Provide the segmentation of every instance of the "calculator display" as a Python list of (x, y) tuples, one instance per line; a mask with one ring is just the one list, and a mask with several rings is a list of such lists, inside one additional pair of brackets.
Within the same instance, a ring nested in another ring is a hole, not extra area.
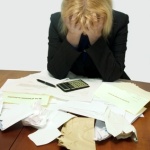
[(67, 92), (80, 89), (89, 87), (89, 85), (87, 83), (80, 79), (76, 80), (70, 81), (67, 82), (64, 82), (57, 84), (58, 87), (64, 91)]

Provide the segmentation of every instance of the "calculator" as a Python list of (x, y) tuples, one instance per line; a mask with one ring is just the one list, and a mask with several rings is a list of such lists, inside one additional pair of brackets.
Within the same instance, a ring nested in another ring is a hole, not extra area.
[(75, 80), (64, 82), (57, 84), (58, 87), (65, 92), (73, 91), (76, 90), (86, 88), (90, 86), (87, 84), (87, 83), (80, 79), (76, 79), (78, 80)]

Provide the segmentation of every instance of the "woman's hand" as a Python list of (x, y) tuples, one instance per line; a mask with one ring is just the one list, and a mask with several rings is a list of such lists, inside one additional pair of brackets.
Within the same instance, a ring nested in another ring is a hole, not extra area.
[(102, 31), (104, 24), (104, 17), (102, 16), (99, 18), (97, 18), (97, 16), (94, 12), (92, 15), (93, 21), (92, 19), (92, 24), (87, 20), (86, 26), (85, 29), (85, 33), (87, 34), (91, 45), (93, 45), (97, 40), (99, 38), (102, 36)]
[(75, 47), (77, 47), (79, 43), (80, 37), (82, 33), (81, 25), (80, 24), (76, 22), (76, 15), (74, 15), (70, 18), (65, 18), (64, 21), (68, 29), (67, 38), (68, 42)]

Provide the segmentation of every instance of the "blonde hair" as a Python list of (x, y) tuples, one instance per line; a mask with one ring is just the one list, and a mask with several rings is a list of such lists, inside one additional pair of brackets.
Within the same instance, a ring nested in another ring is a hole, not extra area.
[(91, 24), (92, 20), (92, 15), (90, 14), (94, 13), (96, 14), (98, 19), (103, 16), (104, 18), (104, 25), (103, 29), (102, 34), (105, 38), (109, 35), (110, 31), (111, 31), (113, 18), (112, 11), (112, 0), (63, 0), (61, 8), (61, 29), (62, 33), (66, 34), (68, 30), (63, 20), (64, 20), (64, 18), (70, 17), (75, 14), (76, 16), (76, 20), (77, 24), (79, 21), (81, 25), (84, 26), (85, 26), (87, 19)]

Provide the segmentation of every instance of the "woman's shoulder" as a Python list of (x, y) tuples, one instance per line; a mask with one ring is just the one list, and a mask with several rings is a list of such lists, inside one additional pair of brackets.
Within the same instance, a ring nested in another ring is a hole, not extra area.
[(123, 27), (125, 27), (127, 31), (128, 22), (129, 24), (129, 19), (128, 15), (124, 13), (119, 11), (113, 10), (113, 24), (112, 29), (108, 38), (108, 41), (111, 43), (114, 39), (118, 33), (119, 32), (123, 29), (125, 28)]
[(120, 24), (118, 25), (128, 24), (129, 22), (129, 16), (125, 13), (119, 11), (113, 10), (113, 20), (114, 24)]
[(60, 12), (56, 12), (52, 14), (51, 15), (51, 19), (55, 19), (54, 20), (60, 19), (61, 15), (61, 13)]
[(51, 14), (50, 21), (51, 19), (51, 23), (55, 25), (55, 26), (59, 24), (61, 16), (61, 13), (60, 12), (56, 12), (56, 13)]

